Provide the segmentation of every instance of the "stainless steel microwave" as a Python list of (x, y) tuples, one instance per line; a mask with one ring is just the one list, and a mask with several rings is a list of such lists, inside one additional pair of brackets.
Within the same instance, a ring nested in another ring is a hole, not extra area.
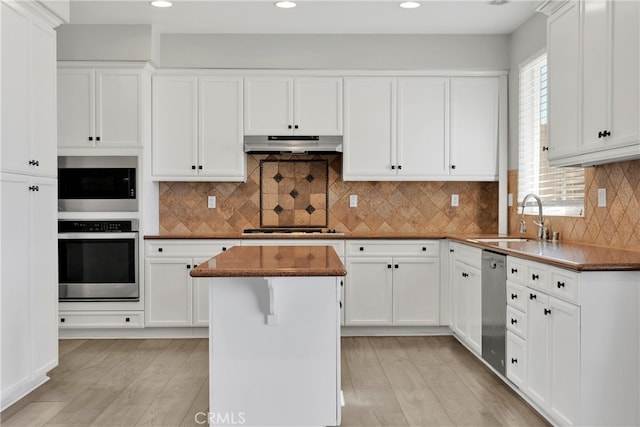
[(133, 212), (138, 210), (137, 171), (137, 158), (126, 156), (68, 156), (58, 158), (58, 210), (76, 212), (107, 212), (122, 211)]

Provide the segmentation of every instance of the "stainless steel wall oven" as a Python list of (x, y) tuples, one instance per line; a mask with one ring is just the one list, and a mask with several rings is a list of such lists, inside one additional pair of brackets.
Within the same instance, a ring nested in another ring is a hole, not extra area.
[(139, 253), (138, 220), (59, 220), (58, 226), (59, 276), (59, 301), (139, 301)]

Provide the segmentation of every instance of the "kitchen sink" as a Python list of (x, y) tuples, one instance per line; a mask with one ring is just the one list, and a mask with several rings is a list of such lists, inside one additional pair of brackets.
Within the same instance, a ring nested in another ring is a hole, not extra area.
[(497, 238), (484, 238), (468, 239), (469, 241), (481, 243), (491, 243), (512, 242), (525, 242), (529, 240), (530, 239), (524, 238), (505, 237), (501, 238), (499, 237)]

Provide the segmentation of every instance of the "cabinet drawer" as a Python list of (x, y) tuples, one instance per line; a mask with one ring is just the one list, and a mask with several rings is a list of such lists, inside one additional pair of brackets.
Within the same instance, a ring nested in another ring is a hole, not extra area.
[(143, 312), (124, 312), (106, 311), (104, 312), (85, 312), (59, 313), (58, 318), (58, 324), (60, 329), (112, 328), (144, 328), (144, 319)]
[(245, 239), (241, 242), (243, 246), (332, 246), (340, 257), (344, 257), (345, 250), (344, 249), (344, 240), (307, 239)]
[(551, 267), (550, 272), (550, 287), (550, 293), (555, 296), (577, 304), (579, 303), (579, 273), (574, 272), (554, 267)]
[(525, 313), (512, 307), (508, 306), (507, 309), (507, 329), (518, 335), (522, 338), (526, 338), (527, 322), (527, 318)]
[(466, 245), (454, 243), (450, 246), (455, 255), (455, 260), (476, 268), (480, 269), (482, 262), (482, 250), (478, 248)]
[(203, 257), (212, 257), (229, 248), (235, 245), (239, 245), (241, 241), (210, 241), (187, 243), (172, 241), (147, 241), (145, 244), (145, 257), (152, 257), (174, 256)]
[(549, 291), (550, 285), (549, 287), (550, 282), (549, 267), (543, 264), (531, 262), (527, 262), (527, 275), (526, 277), (527, 281), (527, 285), (533, 288), (544, 291)]
[(527, 295), (525, 287), (516, 283), (510, 282), (512, 281), (507, 281), (507, 305), (516, 308), (521, 311), (526, 313), (527, 301), (526, 302)]
[(383, 255), (390, 256), (412, 256), (439, 257), (439, 241), (410, 241), (404, 242), (400, 241), (380, 242), (371, 243), (370, 241), (355, 241), (353, 242), (347, 242), (347, 256), (368, 256), (372, 255), (377, 256)]
[(527, 285), (526, 274), (526, 266), (525, 261), (508, 255), (507, 260), (507, 276), (509, 280), (516, 282), (523, 285)]
[(526, 379), (526, 341), (519, 337), (511, 331), (507, 331), (506, 338), (506, 372), (507, 378), (513, 382), (518, 388), (522, 388)]

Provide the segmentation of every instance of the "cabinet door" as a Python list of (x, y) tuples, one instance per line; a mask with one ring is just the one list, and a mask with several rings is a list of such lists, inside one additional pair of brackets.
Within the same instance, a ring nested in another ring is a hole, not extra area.
[(245, 154), (243, 150), (243, 135), (242, 78), (228, 77), (201, 77), (199, 81), (199, 100), (198, 123), (199, 130), (198, 147), (198, 169), (198, 176), (215, 177), (222, 181), (245, 181)]
[(57, 176), (56, 104), (56, 35), (54, 30), (42, 24), (34, 23), (31, 29), (31, 131), (31, 156), (29, 160), (33, 162), (30, 174), (35, 175), (53, 177)]
[(547, 407), (549, 399), (549, 392), (550, 388), (549, 379), (550, 366), (549, 357), (549, 317), (547, 312), (548, 308), (548, 296), (540, 292), (528, 288), (527, 324), (527, 371), (526, 394), (534, 401), (542, 407)]
[(579, 7), (576, 2), (567, 2), (563, 8), (550, 17), (547, 24), (548, 38), (547, 64), (548, 72), (548, 133), (549, 148), (548, 157), (551, 161), (555, 158), (576, 154), (578, 147), (580, 99), (580, 92), (578, 75), (580, 67), (579, 56), (580, 47), (579, 32), (580, 24)]
[(610, 94), (611, 100), (611, 111), (609, 128), (612, 133), (607, 144), (617, 146), (633, 144), (639, 144), (640, 138), (640, 88), (640, 81), (638, 77), (640, 70), (640, 3), (636, 1), (608, 1), (606, 5), (610, 8), (611, 48)]
[(467, 340), (468, 320), (467, 309), (466, 280), (467, 268), (465, 265), (458, 262), (454, 262), (452, 283), (453, 287), (452, 292), (452, 310), (451, 308), (452, 323), (454, 331), (459, 337), (465, 341)]
[(482, 346), (482, 298), (481, 271), (475, 268), (469, 267), (467, 270), (468, 276), (466, 277), (467, 317), (468, 322), (467, 339), (467, 343), (477, 354), (481, 354)]
[[(193, 301), (192, 305), (193, 309), (193, 315), (192, 322), (193, 326), (209, 326), (209, 300), (210, 278), (192, 278), (193, 296)], [(208, 260), (210, 258), (195, 258), (193, 267), (194, 267)]]
[(343, 180), (381, 180), (396, 176), (396, 78), (374, 77), (363, 77), (361, 78), (346, 78), (344, 92), (345, 121), (344, 129)]
[(521, 390), (526, 382), (526, 341), (516, 335), (512, 331), (507, 331), (506, 336), (506, 372), (507, 378), (513, 382)]
[(295, 78), (294, 83), (294, 133), (298, 135), (342, 135), (342, 78), (319, 77), (317, 78)]
[(393, 258), (393, 325), (439, 325), (439, 261), (435, 259), (413, 258)]
[(57, 80), (57, 108), (58, 148), (84, 148), (93, 147), (95, 137), (94, 128), (95, 106), (94, 71), (85, 69), (59, 69)]
[(460, 77), (450, 79), (450, 160), (451, 176), (457, 176), (474, 177), (493, 180), (497, 178), (497, 161), (499, 80), (495, 77)]
[(579, 404), (580, 362), (580, 307), (549, 297), (549, 304), (550, 312), (548, 316), (550, 321), (549, 336), (550, 344), (550, 414), (563, 425), (574, 425), (578, 422)]
[(131, 70), (96, 70), (96, 146), (101, 147), (142, 147), (142, 141), (142, 107), (141, 102), (142, 98), (141, 77), (140, 72)]
[(153, 175), (158, 176), (188, 177), (197, 175), (197, 157), (197, 77), (181, 76), (159, 76), (153, 78), (153, 95), (152, 122), (153, 130), (152, 147)]
[(582, 151), (588, 151), (603, 148), (606, 140), (599, 133), (608, 129), (609, 113), (608, 86), (610, 68), (609, 45), (609, 16), (608, 0), (591, 0), (581, 2), (582, 12), (582, 41), (583, 45), (582, 84), (583, 93), (582, 112)]
[(449, 155), (445, 143), (447, 116), (446, 102), (448, 89), (448, 79), (437, 77), (409, 77), (398, 79), (398, 175), (410, 177), (439, 177), (448, 176)]
[[(22, 387), (29, 382), (31, 370), (30, 350), (31, 342), (30, 331), (29, 288), (28, 284), (30, 271), (29, 236), (28, 231), (30, 224), (29, 214), (30, 192), (28, 188), (30, 184), (28, 177), (23, 175), (2, 174), (0, 198), (2, 204), (1, 227), (2, 238), (0, 241), (2, 262), (0, 287), (2, 298), (0, 298), (1, 331), (0, 336), (2, 352), (0, 376), (1, 393), (3, 397), (18, 393)], [(51, 258), (53, 254), (48, 254), (46, 258)], [(5, 7), (2, 11), (4, 17)]]
[(147, 259), (145, 273), (145, 322), (146, 326), (191, 326), (192, 320), (192, 282), (189, 272), (193, 265), (193, 260), (189, 258), (168, 258), (164, 259)]
[(347, 265), (349, 279), (345, 285), (346, 305), (345, 322), (347, 326), (372, 325), (392, 325), (392, 258), (363, 258), (348, 260)]
[(253, 77), (245, 79), (244, 104), (244, 135), (288, 135), (293, 134), (293, 79), (285, 77)]
[(29, 50), (25, 47), (29, 46), (29, 16), (19, 8), (15, 8), (5, 2), (0, 3), (1, 11), (1, 81), (1, 101), (2, 105), (1, 114), (1, 137), (2, 145), (1, 170), (5, 172), (26, 173), (29, 169), (28, 163), (29, 157), (30, 128), (29, 111), (30, 106), (29, 93)]
[(31, 186), (37, 187), (38, 191), (31, 191), (30, 240), (30, 254), (28, 258), (30, 263), (29, 296), (29, 314), (31, 334), (32, 362), (32, 372), (35, 377), (43, 376), (51, 369), (57, 365), (58, 355), (58, 295), (57, 232), (57, 180), (49, 178), (36, 178), (31, 180)]

